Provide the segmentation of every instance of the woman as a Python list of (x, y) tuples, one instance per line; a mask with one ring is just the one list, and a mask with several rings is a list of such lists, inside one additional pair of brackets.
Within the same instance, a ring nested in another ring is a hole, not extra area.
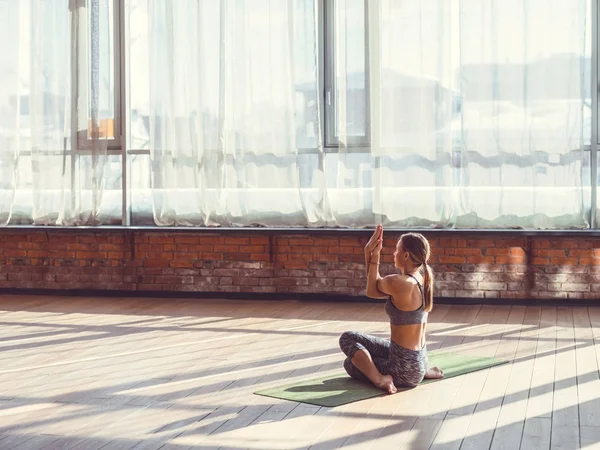
[(377, 387), (391, 394), (396, 392), (399, 386), (412, 387), (417, 385), (425, 378), (442, 378), (443, 372), (437, 367), (428, 368), (427, 352), (425, 342), (425, 334), (428, 312), (432, 310), (433, 296), (433, 274), (427, 263), (430, 256), (430, 245), (425, 237), (417, 233), (409, 233), (402, 235), (398, 241), (394, 255), (395, 267), (402, 273), (387, 276), (382, 278), (379, 273), (380, 255), (383, 242), (383, 228), (379, 225), (365, 247), (365, 260), (367, 267), (367, 284), (366, 295), (372, 298), (388, 298), (385, 306), (385, 310), (390, 319), (391, 339), (387, 340), (356, 332), (344, 332), (340, 338), (340, 347), (347, 357), (344, 363), (344, 368), (351, 377), (362, 380), (368, 379)]

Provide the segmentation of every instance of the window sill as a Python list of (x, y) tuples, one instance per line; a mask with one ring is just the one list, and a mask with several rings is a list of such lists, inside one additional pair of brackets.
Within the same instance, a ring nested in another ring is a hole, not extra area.
[[(318, 228), (296, 227), (197, 227), (121, 226), (111, 225), (101, 226), (64, 226), (9, 225), (0, 228), (0, 232), (31, 231), (58, 232), (97, 232), (108, 233), (112, 232), (177, 233), (226, 234), (260, 234), (264, 235), (281, 234), (291, 234), (295, 235), (302, 234), (310, 235), (329, 234), (348, 234), (367, 235), (372, 233), (373, 228)], [(417, 232), (437, 237), (454, 236), (471, 236), (494, 235), (499, 237), (504, 236), (537, 236), (560, 237), (600, 237), (600, 229), (547, 230), (521, 229), (453, 229), (418, 228), (385, 228), (386, 232), (397, 234), (409, 232)]]

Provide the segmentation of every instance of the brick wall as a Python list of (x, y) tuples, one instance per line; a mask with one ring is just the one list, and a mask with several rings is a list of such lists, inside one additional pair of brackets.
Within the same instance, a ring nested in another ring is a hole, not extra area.
[[(363, 295), (365, 282), (363, 248), (370, 232), (328, 232), (308, 234), (270, 234), (264, 231), (238, 232), (187, 231), (183, 232), (120, 230), (28, 230), (0, 229), (0, 289), (62, 289), (238, 293), (307, 293)], [(600, 238), (589, 235), (581, 237), (512, 236), (455, 234), (448, 238), (433, 233), (428, 235), (434, 251), (432, 266), (436, 272), (436, 296), (448, 298), (536, 298), (591, 299), (600, 298)], [(387, 232), (383, 254), (382, 274), (392, 273), (392, 253), (399, 233)]]

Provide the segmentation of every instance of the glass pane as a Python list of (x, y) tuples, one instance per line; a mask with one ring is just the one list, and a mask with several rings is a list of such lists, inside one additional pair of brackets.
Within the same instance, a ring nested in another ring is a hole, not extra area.
[(366, 14), (364, 0), (343, 0), (334, 2), (333, 47), (327, 57), (334, 58), (334, 78), (335, 100), (333, 111), (333, 129), (335, 133), (335, 139), (344, 141), (348, 138), (366, 137), (367, 131), (367, 120), (366, 107), (367, 101), (366, 84), (365, 34)]
[(114, 9), (114, 0), (92, 0), (89, 9), (89, 32), (88, 36), (90, 49), (89, 58), (89, 116), (88, 137), (92, 136), (92, 122), (94, 118), (94, 111), (97, 111), (99, 124), (98, 134), (101, 139), (115, 139), (115, 117), (116, 113), (115, 98), (115, 64), (116, 60), (114, 36), (115, 32)]

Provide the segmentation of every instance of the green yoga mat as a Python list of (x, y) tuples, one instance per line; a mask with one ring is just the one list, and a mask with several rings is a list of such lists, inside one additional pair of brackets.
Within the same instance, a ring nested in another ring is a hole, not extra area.
[[(365, 399), (383, 395), (382, 391), (367, 383), (352, 379), (347, 374), (343, 373), (274, 388), (258, 391), (254, 394), (322, 406), (333, 407)], [(451, 353), (441, 353), (431, 352), (429, 356), (429, 366), (439, 366), (444, 372), (444, 379), (450, 378), (483, 369), (503, 364), (508, 361)], [(421, 384), (433, 383), (440, 380), (424, 380)], [(399, 389), (400, 392), (407, 389)]]

